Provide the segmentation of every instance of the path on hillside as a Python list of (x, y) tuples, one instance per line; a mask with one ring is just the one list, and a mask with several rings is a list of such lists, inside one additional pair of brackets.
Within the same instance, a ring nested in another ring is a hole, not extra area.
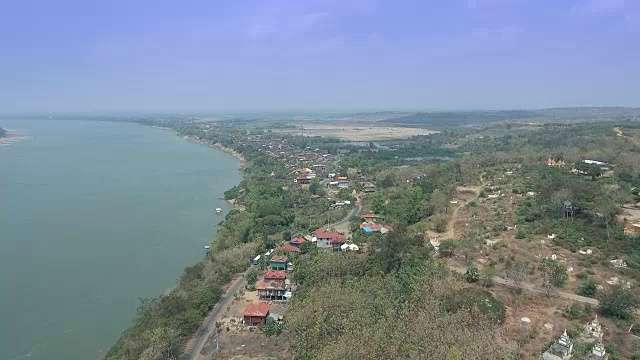
[(625, 134), (624, 133), (620, 127), (614, 127), (613, 129), (616, 135), (616, 136), (625, 138), (629, 140), (635, 144), (639, 144), (639, 141), (636, 139)]
[(207, 316), (202, 324), (197, 331), (195, 337), (190, 340), (185, 347), (184, 354), (181, 358), (181, 360), (200, 360), (209, 359), (211, 354), (202, 354), (204, 346), (208, 341), (214, 335), (216, 330), (215, 323), (219, 321), (224, 311), (231, 303), (234, 299), (235, 294), (245, 286), (246, 282), (246, 276), (252, 267), (251, 265), (243, 274), (234, 280), (230, 287), (223, 296), (216, 304)]
[(437, 233), (433, 231), (429, 230), (426, 233), (429, 240), (434, 239), (442, 240), (454, 238), (454, 225), (459, 213), (460, 209), (470, 202), (478, 199), (480, 194), (481, 190), (486, 186), (484, 178), (484, 172), (480, 176), (481, 185), (475, 186), (460, 186), (456, 188), (456, 192), (472, 192), (475, 194), (474, 197), (466, 201), (459, 201), (459, 203), (453, 210), (450, 218), (447, 224), (447, 230), (443, 233)]
[[(454, 232), (454, 225), (457, 218), (458, 211), (466, 204), (477, 199), (483, 187), (487, 185), (484, 180), (484, 172), (480, 177), (482, 185), (478, 186), (462, 187), (457, 188), (457, 192), (467, 191), (471, 191), (475, 193), (474, 197), (468, 201), (460, 204), (453, 211), (451, 220), (449, 221), (445, 238), (453, 238)], [(492, 280), (496, 284), (516, 288), (520, 287), (521, 288), (528, 291), (540, 293), (547, 295), (547, 291), (539, 286), (521, 282), (519, 287), (512, 281), (495, 275)], [(598, 300), (593, 298), (584, 297), (576, 294), (559, 291), (555, 288), (550, 296), (565, 298), (580, 302), (587, 303), (598, 306)], [(449, 269), (460, 274), (465, 274), (466, 268), (454, 265), (448, 265)]]
[[(597, 299), (581, 296), (576, 294), (559, 291), (556, 289), (552, 291), (551, 296), (564, 298), (579, 302), (588, 303), (592, 305), (598, 306), (599, 303)], [(519, 287), (525, 290), (533, 292), (541, 293), (547, 296), (547, 291), (538, 286), (526, 283), (520, 283)], [(518, 288), (518, 287), (513, 281), (496, 276), (493, 279), (493, 283), (509, 287)], [(453, 265), (448, 265), (449, 269), (455, 272), (462, 274), (466, 274), (466, 268), (461, 267)]]
[(444, 234), (444, 239), (449, 239), (454, 238), (454, 225), (456, 218), (457, 220), (459, 210), (467, 204), (472, 201), (477, 200), (484, 185), (479, 186), (457, 187), (456, 192), (474, 192), (475, 196), (467, 201), (460, 201), (460, 204), (454, 208), (451, 218), (447, 224), (447, 230)]

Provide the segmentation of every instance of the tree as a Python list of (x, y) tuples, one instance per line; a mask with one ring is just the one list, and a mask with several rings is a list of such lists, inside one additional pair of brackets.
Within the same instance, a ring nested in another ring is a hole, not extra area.
[(637, 308), (638, 304), (635, 298), (631, 292), (620, 285), (616, 285), (611, 287), (608, 291), (602, 293), (599, 299), (600, 307), (600, 312), (603, 316), (625, 320), (631, 319), (636, 308)]
[(467, 265), (471, 264), (476, 254), (476, 247), (473, 241), (474, 240), (472, 240), (468, 238), (464, 238), (466, 239), (462, 239), (457, 243), (457, 247), (460, 251), (464, 257)]
[(582, 161), (575, 164), (575, 168), (583, 172), (588, 176), (589, 176), (594, 180), (601, 175), (602, 175), (603, 171), (600, 166), (601, 165), (593, 164), (588, 164)]
[(447, 231), (447, 229), (449, 222), (449, 218), (446, 214), (442, 213), (439, 213), (432, 218), (432, 229), (437, 232), (439, 233), (443, 233)]
[(380, 181), (379, 185), (383, 188), (390, 188), (390, 187), (394, 186), (395, 180), (395, 176), (393, 173), (389, 173)]
[(312, 194), (320, 196), (324, 195), (324, 190), (322, 186), (319, 182), (318, 180), (314, 180), (310, 185), (309, 190)]
[(161, 327), (148, 332), (147, 335), (148, 347), (144, 350), (140, 356), (139, 360), (164, 360), (177, 359), (180, 354), (180, 343), (177, 334), (174, 330), (165, 327)]
[(434, 207), (437, 212), (441, 212), (448, 213), (449, 200), (447, 195), (440, 189), (434, 190), (429, 199), (430, 204)]
[(259, 270), (257, 268), (253, 268), (247, 273), (246, 278), (248, 286), (249, 285), (254, 285), (256, 282), (258, 278), (259, 274)]
[(456, 245), (453, 240), (447, 239), (441, 242), (438, 249), (440, 255), (444, 257), (450, 257), (454, 255), (454, 252), (456, 248)]
[(471, 267), (468, 267), (465, 273), (465, 277), (466, 281), (470, 283), (474, 283), (478, 281), (480, 279), (480, 275), (477, 268), (473, 266), (469, 266)]
[(554, 287), (562, 287), (566, 282), (568, 278), (567, 272), (565, 267), (561, 264), (554, 260), (550, 258), (546, 258), (541, 261), (540, 269), (543, 274), (544, 283), (543, 285), (547, 292), (547, 296), (551, 296), (552, 291)]
[(618, 212), (619, 208), (613, 199), (607, 194), (599, 194), (599, 196), (595, 197), (592, 203), (592, 208), (596, 216), (600, 217), (604, 220), (606, 228), (607, 238), (607, 242), (609, 242), (611, 237), (610, 230), (610, 220), (615, 218), (615, 216)]
[(524, 262), (517, 261), (509, 264), (508, 265), (505, 270), (505, 277), (512, 282), (515, 287), (520, 291), (522, 282), (526, 276), (530, 269), (529, 264)]
[(481, 277), (480, 278), (480, 282), (483, 287), (491, 287), (493, 284), (493, 280), (496, 275), (497, 272), (494, 266), (487, 266), (482, 269)]
[(590, 297), (592, 298), (596, 296), (597, 292), (597, 285), (590, 279), (586, 281), (580, 286), (579, 293), (579, 294), (586, 297)]

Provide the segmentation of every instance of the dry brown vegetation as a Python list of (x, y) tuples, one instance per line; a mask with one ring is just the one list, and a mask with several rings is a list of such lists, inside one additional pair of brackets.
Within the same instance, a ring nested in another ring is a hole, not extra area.
[[(426, 263), (418, 266), (422, 269), (413, 275), (355, 277), (350, 280), (331, 280), (310, 288), (301, 299), (293, 303), (287, 318), (287, 338), (292, 339), (294, 349), (301, 357), (309, 359), (505, 359), (511, 348), (502, 331), (488, 318), (473, 308), (450, 312), (444, 310), (449, 296), (465, 287), (464, 283), (456, 279), (445, 269)], [(450, 326), (455, 323), (455, 329)]]

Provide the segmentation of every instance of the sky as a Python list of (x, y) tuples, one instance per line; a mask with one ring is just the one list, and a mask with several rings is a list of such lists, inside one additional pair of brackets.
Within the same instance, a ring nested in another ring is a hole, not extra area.
[(640, 0), (229, 0), (120, 0), (98, 1), (74, 0), (7, 0), (0, 2), (0, 113), (59, 112), (121, 113), (128, 112), (238, 112), (308, 110), (312, 111), (516, 109), (574, 106), (640, 106)]

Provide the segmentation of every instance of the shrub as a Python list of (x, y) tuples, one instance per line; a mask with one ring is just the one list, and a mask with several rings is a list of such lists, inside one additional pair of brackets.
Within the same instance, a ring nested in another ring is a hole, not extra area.
[(578, 279), (583, 280), (587, 280), (589, 277), (589, 275), (584, 271), (581, 272), (576, 275), (576, 276)]
[(454, 252), (456, 248), (456, 244), (451, 240), (443, 240), (440, 244), (439, 248), (439, 252), (441, 256), (446, 257), (450, 257), (454, 255)]
[(504, 322), (506, 313), (504, 305), (490, 293), (484, 290), (479, 290), (471, 288), (463, 288), (451, 294), (445, 302), (445, 310), (448, 312), (456, 312), (462, 309), (469, 308), (477, 308), (482, 314), (487, 315), (497, 324), (501, 324)]
[(625, 320), (631, 319), (637, 306), (637, 302), (631, 292), (618, 285), (619, 286), (614, 286), (600, 296), (600, 312), (603, 316)]
[(597, 293), (597, 286), (593, 281), (589, 280), (587, 281), (582, 283), (582, 286), (581, 284), (578, 294), (587, 297), (595, 297)]
[(465, 273), (465, 280), (470, 283), (474, 283), (479, 281), (480, 277), (480, 275), (477, 268), (473, 266), (469, 266), (471, 267), (468, 267)]

